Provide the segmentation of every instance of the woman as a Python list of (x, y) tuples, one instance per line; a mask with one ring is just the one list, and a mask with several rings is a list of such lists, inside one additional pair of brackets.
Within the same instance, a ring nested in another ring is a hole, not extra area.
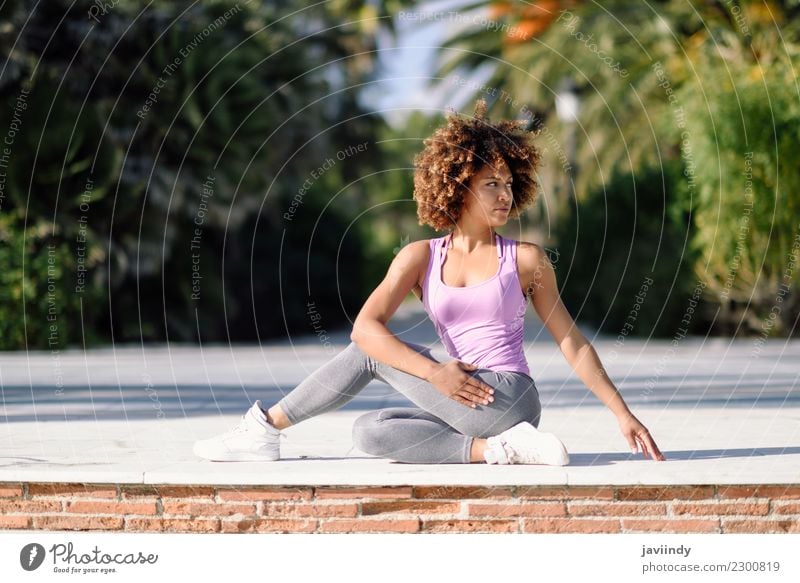
[[(617, 415), (620, 430), (632, 449), (659, 461), (665, 459), (644, 425), (630, 411), (606, 373), (592, 345), (582, 336), (560, 299), (553, 268), (540, 245), (503, 238), (494, 231), (536, 200), (537, 186), (534, 177), (541, 155), (519, 122), (503, 121), (493, 125), (485, 118), (486, 103), (478, 100), (473, 120), (450, 115), (446, 124), (424, 141), (425, 149), (415, 157), (414, 196), (420, 223), (451, 232), (442, 237), (414, 242), (402, 248), (388, 269), (387, 275), (366, 301), (354, 323), (350, 345), (266, 411), (257, 400), (234, 430), (194, 444), (197, 456), (216, 461), (278, 460), (281, 430), (306, 419), (343, 406), (374, 378), (390, 384), (418, 407), (394, 407), (368, 412), (355, 420), (352, 437), (357, 448), (370, 454), (408, 463), (474, 463), (567, 465), (569, 452), (555, 435), (538, 431), (541, 404), (523, 352), (523, 319), (529, 299), (580, 379)], [(400, 341), (385, 325), (410, 291), (423, 302), (447, 353)]]

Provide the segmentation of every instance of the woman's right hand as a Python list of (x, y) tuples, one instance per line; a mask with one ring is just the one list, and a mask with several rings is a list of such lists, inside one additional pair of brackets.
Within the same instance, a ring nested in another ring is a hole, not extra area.
[(433, 373), (427, 380), (445, 395), (467, 406), (475, 407), (479, 404), (487, 404), (495, 399), (492, 395), (494, 389), (476, 377), (469, 375), (467, 371), (476, 370), (478, 366), (457, 360), (452, 360), (444, 364), (438, 363)]

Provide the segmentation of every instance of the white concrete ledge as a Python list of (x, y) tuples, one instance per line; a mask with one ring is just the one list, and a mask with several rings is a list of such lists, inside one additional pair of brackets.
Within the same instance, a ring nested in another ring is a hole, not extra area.
[[(558, 434), (571, 452), (571, 464), (563, 468), (532, 466), (499, 467), (482, 464), (416, 465), (373, 458), (353, 449), (351, 439), (352, 420), (366, 410), (410, 404), (402, 395), (376, 380), (343, 408), (287, 429), (282, 461), (262, 463), (211, 463), (193, 457), (192, 442), (231, 428), (255, 398), (271, 404), (347, 345), (346, 333), (329, 334), (338, 344), (325, 348), (314, 336), (293, 341), (291, 345), (189, 347), (185, 346), (123, 347), (53, 353), (0, 353), (0, 482), (47, 482), (239, 485), (403, 485), (436, 484), (467, 485), (800, 484), (800, 341), (771, 340), (757, 345), (754, 340), (683, 338), (680, 343), (626, 339), (624, 349), (586, 330), (611, 377), (633, 411), (650, 430), (668, 460), (660, 463), (631, 455), (612, 415), (577, 378), (539, 323), (526, 323), (526, 354), (543, 403), (541, 429)], [(413, 304), (390, 327), (407, 340), (431, 346), (435, 340), (431, 325)]]
[(616, 485), (795, 484), (800, 483), (800, 446), (795, 445), (800, 437), (800, 419), (795, 409), (770, 409), (730, 411), (679, 409), (639, 409), (636, 414), (648, 426), (668, 460), (661, 463), (630, 454), (610, 412), (598, 407), (551, 410), (544, 415), (540, 428), (559, 434), (571, 453), (571, 464), (565, 467), (523, 466), (491, 466), (484, 464), (406, 464), (369, 456), (351, 447), (351, 422), (361, 411), (334, 411), (288, 429), (282, 444), (283, 459), (277, 462), (223, 463), (195, 459), (191, 451), (193, 440), (232, 427), (239, 418), (231, 415), (174, 421), (86, 421), (6, 424), (3, 429), (0, 482), (50, 482), (230, 485), (398, 485), (444, 484), (451, 485)]

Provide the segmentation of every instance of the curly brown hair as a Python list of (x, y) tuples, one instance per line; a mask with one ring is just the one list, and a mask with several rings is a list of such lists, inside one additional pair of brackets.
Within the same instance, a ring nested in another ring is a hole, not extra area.
[(538, 195), (538, 184), (534, 178), (541, 161), (541, 152), (531, 140), (539, 132), (526, 130), (527, 120), (503, 120), (492, 124), (486, 117), (486, 101), (480, 98), (476, 104), (474, 118), (460, 118), (452, 109), (445, 125), (436, 129), (432, 135), (424, 140), (425, 149), (414, 156), (413, 162), (415, 167), (413, 199), (417, 202), (417, 213), (420, 225), (427, 224), (438, 231), (452, 229), (460, 217), (469, 179), (486, 164), (498, 165), (504, 160), (513, 176), (513, 199), (509, 218), (518, 217), (525, 208), (534, 204)]

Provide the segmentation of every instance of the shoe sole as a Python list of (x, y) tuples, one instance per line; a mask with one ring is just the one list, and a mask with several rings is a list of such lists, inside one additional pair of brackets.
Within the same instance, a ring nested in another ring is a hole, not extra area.
[(279, 454), (264, 454), (237, 452), (231, 452), (215, 454), (207, 454), (195, 447), (193, 451), (196, 456), (211, 461), (231, 462), (260, 461), (277, 461), (281, 458)]
[(546, 459), (542, 461), (543, 465), (564, 466), (569, 464), (569, 455), (564, 445), (554, 434), (550, 433), (542, 432), (531, 424), (526, 422), (516, 431), (525, 433), (530, 439), (539, 443), (545, 442), (546, 446), (543, 453)]

